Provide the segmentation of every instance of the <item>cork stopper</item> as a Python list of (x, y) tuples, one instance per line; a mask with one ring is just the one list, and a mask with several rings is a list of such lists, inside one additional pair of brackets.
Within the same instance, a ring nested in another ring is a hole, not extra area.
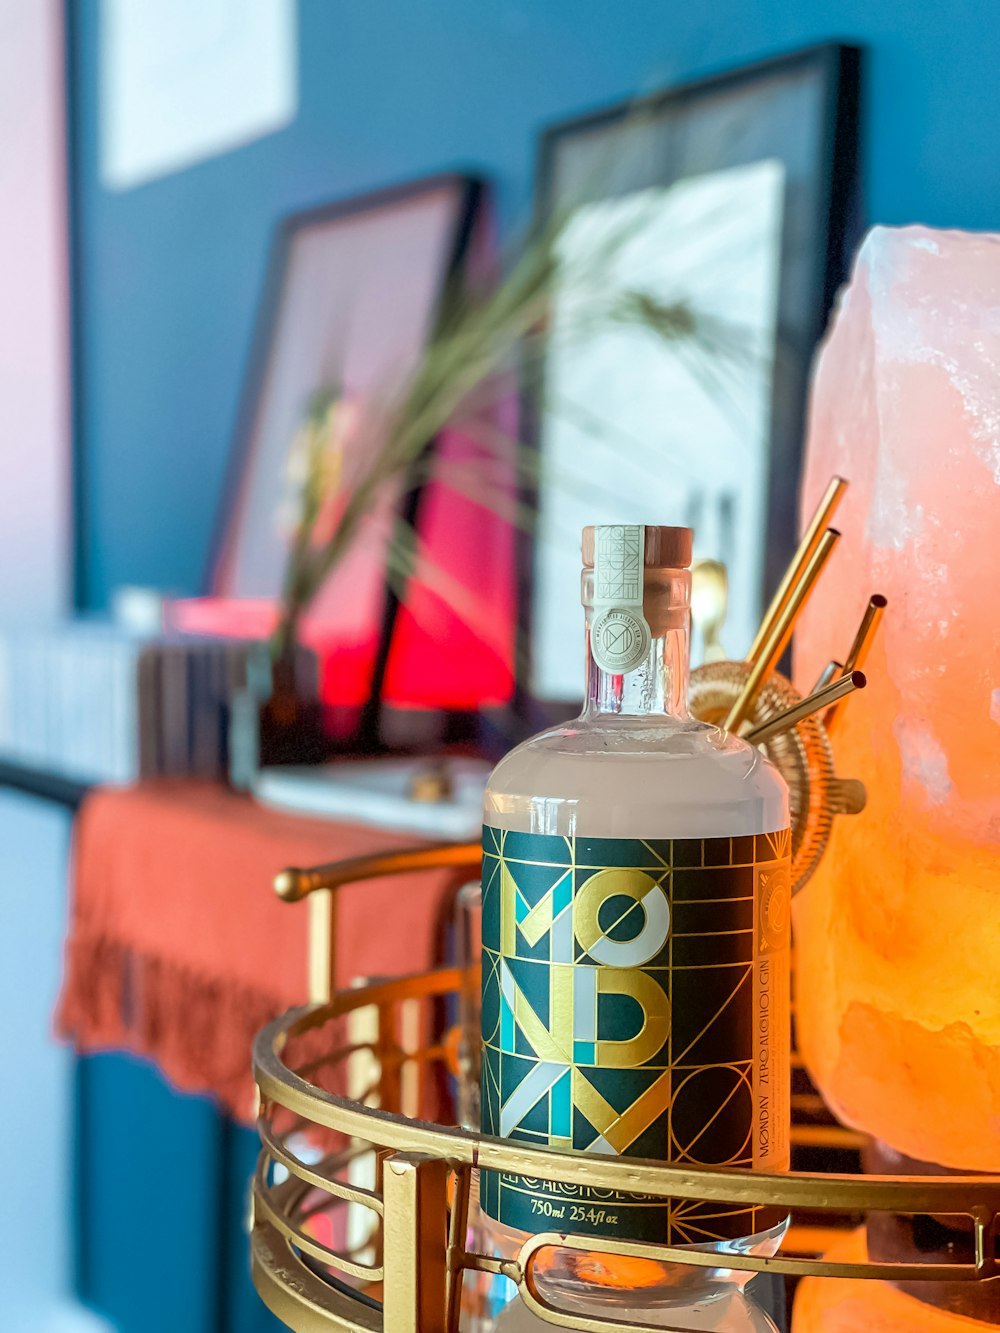
[[(651, 568), (685, 569), (690, 566), (692, 558), (693, 532), (690, 528), (652, 525), (645, 525), (644, 567)], [(583, 567), (590, 568), (594, 567), (595, 535), (599, 528), (593, 526), (585, 526), (582, 535), (582, 549)], [(600, 525), (612, 531), (616, 525)]]

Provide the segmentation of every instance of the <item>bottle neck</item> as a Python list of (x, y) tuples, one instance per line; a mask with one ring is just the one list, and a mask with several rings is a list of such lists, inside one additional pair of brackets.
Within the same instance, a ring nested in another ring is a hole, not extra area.
[(690, 573), (686, 570), (646, 569), (644, 582), (643, 613), (650, 629), (650, 645), (645, 657), (631, 670), (615, 673), (602, 668), (595, 660), (591, 645), (591, 628), (601, 609), (593, 607), (593, 570), (585, 570), (583, 578), (583, 600), (586, 612), (587, 633), (586, 684), (583, 716), (668, 717), (684, 719), (689, 716), (687, 703), (690, 647)]

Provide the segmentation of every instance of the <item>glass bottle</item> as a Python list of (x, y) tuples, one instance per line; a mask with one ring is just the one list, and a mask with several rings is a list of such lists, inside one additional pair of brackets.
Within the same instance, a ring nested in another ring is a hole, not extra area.
[[(691, 535), (688, 529), (618, 525), (585, 529), (582, 591), (587, 623), (586, 694), (580, 717), (535, 736), (509, 753), (491, 774), (484, 802), (482, 1131), (550, 1146), (766, 1170), (788, 1169), (788, 857), (790, 846), (788, 792), (782, 778), (759, 750), (735, 736), (692, 718), (687, 709)], [(552, 1231), (595, 1235), (595, 1252), (549, 1249), (535, 1272), (546, 1295), (565, 1309), (647, 1313), (663, 1305), (678, 1328), (678, 1305), (692, 1310), (717, 1297), (729, 1302), (748, 1277), (725, 1267), (725, 1252), (774, 1253), (788, 1220), (770, 1211), (680, 1203), (674, 1208), (627, 1196), (598, 1199), (593, 1190), (483, 1172), (480, 1182), (482, 1220), (499, 1252), (512, 1258), (529, 1233)], [(719, 1268), (699, 1269), (600, 1255), (600, 1235), (711, 1247), (720, 1253)]]

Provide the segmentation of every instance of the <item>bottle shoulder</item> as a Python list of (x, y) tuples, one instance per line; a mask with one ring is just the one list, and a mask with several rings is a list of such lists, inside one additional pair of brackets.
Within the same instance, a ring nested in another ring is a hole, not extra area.
[(488, 782), (491, 787), (502, 787), (513, 775), (557, 765), (561, 768), (582, 762), (607, 768), (626, 766), (644, 770), (649, 781), (656, 769), (663, 773), (678, 768), (708, 767), (744, 779), (771, 781), (784, 785), (780, 775), (761, 750), (721, 728), (695, 719), (671, 719), (601, 718), (595, 721), (584, 717), (543, 730), (512, 749), (495, 767)]
[(486, 787), (485, 821), (530, 831), (616, 836), (703, 837), (749, 832), (770, 832), (788, 826), (788, 790), (779, 772), (759, 749), (715, 726), (692, 719), (609, 718), (603, 715), (597, 720), (582, 718), (543, 731), (512, 750), (495, 768)]

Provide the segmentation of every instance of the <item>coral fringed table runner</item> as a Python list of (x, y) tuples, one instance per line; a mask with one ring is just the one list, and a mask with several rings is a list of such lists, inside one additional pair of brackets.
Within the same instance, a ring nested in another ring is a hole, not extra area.
[[(173, 1083), (184, 1090), (213, 1093), (237, 1119), (252, 1119), (254, 1093), (250, 1067), (252, 1037), (265, 1022), (307, 999), (307, 906), (280, 902), (271, 888), (274, 875), (286, 865), (306, 866), (414, 844), (415, 839), (373, 828), (298, 817), (267, 810), (218, 786), (184, 781), (143, 784), (133, 788), (96, 791), (87, 798), (78, 819), (74, 854), (74, 895), (66, 952), (66, 972), (57, 1020), (60, 1031), (84, 1051), (123, 1049), (153, 1059)], [(453, 869), (364, 882), (338, 891), (337, 938), (338, 986), (360, 977), (398, 975), (434, 965), (442, 911), (456, 877)]]

